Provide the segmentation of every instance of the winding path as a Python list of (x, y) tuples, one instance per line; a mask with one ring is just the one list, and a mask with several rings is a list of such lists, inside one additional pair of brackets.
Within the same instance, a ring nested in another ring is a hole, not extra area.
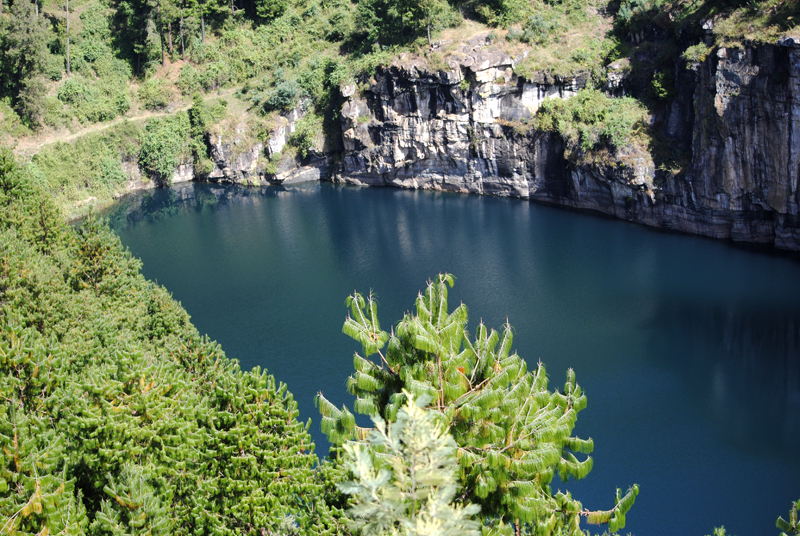
[[(119, 124), (126, 122), (137, 122), (156, 117), (168, 116), (178, 112), (185, 111), (191, 108), (191, 103), (183, 103), (163, 111), (147, 111), (134, 116), (120, 116), (109, 122), (92, 124), (74, 131), (49, 132), (44, 134), (21, 138), (13, 149), (16, 155), (30, 158), (46, 146), (58, 142), (70, 142), (89, 134), (100, 132)], [(211, 93), (204, 96), (204, 102), (232, 95), (238, 88), (229, 88), (217, 93)]]

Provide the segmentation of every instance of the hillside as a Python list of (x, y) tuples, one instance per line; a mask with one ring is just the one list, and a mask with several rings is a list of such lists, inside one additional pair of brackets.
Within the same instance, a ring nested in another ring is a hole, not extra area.
[[(797, 3), (768, 0), (757, 2), (704, 1), (696, 2), (573, 0), (565, 2), (482, 1), (417, 3), (376, 0), (323, 2), (262, 0), (224, 3), (163, 0), (157, 2), (72, 0), (67, 17), (62, 4), (6, 1), (0, 23), (0, 97), (0, 141), (31, 162), (31, 172), (54, 193), (69, 216), (80, 215), (96, 204), (107, 204), (127, 190), (172, 181), (169, 165), (191, 164), (195, 176), (212, 172), (212, 137), (232, 138), (243, 152), (287, 125), (285, 148), (256, 155), (264, 169), (274, 175), (302, 164), (308, 153), (334, 155), (342, 153), (339, 117), (346, 86), (366, 89), (377, 65), (422, 65), (432, 72), (445, 67), (467, 43), (488, 44), (514, 59), (514, 73), (523, 78), (581, 79), (585, 87), (609, 90), (615, 77), (624, 76), (632, 117), (657, 117), (675, 96), (681, 62), (701, 61), (717, 47), (771, 42), (796, 34)], [(640, 136), (663, 168), (677, 174), (685, 169), (688, 154), (654, 129), (639, 129)], [(196, 114), (193, 126), (183, 112), (201, 100), (209, 105)], [(175, 138), (147, 153), (147, 132), (154, 132), (149, 141)], [(299, 109), (301, 121), (290, 119)], [(567, 133), (571, 119), (560, 128)]]

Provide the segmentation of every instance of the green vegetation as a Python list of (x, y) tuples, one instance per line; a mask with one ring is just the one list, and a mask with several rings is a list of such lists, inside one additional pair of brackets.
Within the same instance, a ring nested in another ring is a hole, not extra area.
[[(677, 94), (681, 67), (700, 64), (719, 46), (739, 46), (747, 40), (773, 42), (781, 35), (795, 35), (800, 12), (796, 2), (711, 0), (622, 0), (619, 4), (602, 0), (476, 0), (468, 3), (457, 0), (232, 0), (71, 0), (69, 8), (55, 0), (5, 0), (0, 20), (0, 143), (13, 146), (19, 138), (61, 136), (62, 132), (120, 118), (161, 115), (185, 109), (211, 99), (214, 91), (241, 102), (238, 122), (224, 112), (203, 123), (206, 130), (243, 132), (242, 139), (262, 139), (282, 120), (277, 116), (301, 109), (310, 113), (292, 140), (292, 150), (299, 160), (324, 147), (331, 152), (341, 149), (338, 119), (343, 99), (340, 90), (346, 83), (366, 88), (376, 67), (393, 62), (401, 52), (432, 70), (448, 69), (447, 61), (462, 41), (481, 29), (490, 43), (516, 58), (515, 72), (526, 79), (587, 79), (587, 90), (605, 90), (611, 63), (625, 62), (625, 93), (634, 100), (611, 106), (600, 122), (567, 124), (568, 113), (544, 107), (542, 118), (513, 126), (520, 134), (560, 116), (553, 129), (586, 154), (591, 148), (595, 161), (613, 164), (615, 151), (625, 142), (623, 129), (632, 126), (637, 130), (627, 140), (651, 148), (657, 168), (680, 172), (687, 150), (673, 156), (655, 128), (650, 134), (639, 128), (639, 107), (657, 117)], [(88, 158), (90, 173), (78, 173), (72, 184), (45, 176), (41, 179), (59, 185), (52, 191), (71, 215), (84, 213), (89, 204), (73, 206), (93, 196), (102, 205), (124, 190), (116, 161), (143, 163), (147, 179), (163, 185), (169, 182), (168, 163), (192, 163), (201, 174), (212, 169), (204, 135), (176, 126), (184, 120), (153, 120), (136, 139), (137, 150), (105, 148), (101, 166), (95, 154)], [(167, 132), (182, 139), (166, 140)], [(460, 88), (469, 91), (468, 79)]]
[[(567, 492), (552, 493), (550, 484), (557, 471), (562, 482), (587, 476), (593, 465), (590, 457), (580, 460), (574, 455), (591, 453), (594, 442), (570, 436), (579, 414), (587, 402), (570, 369), (563, 391), (549, 391), (545, 367), (540, 364), (530, 373), (524, 360), (511, 351), (513, 337), (511, 325), (506, 325), (501, 335), (480, 323), (473, 339), (467, 332), (467, 307), (462, 304), (453, 311), (448, 311), (447, 294), (454, 281), (451, 275), (439, 275), (416, 300), (416, 314), (407, 314), (390, 334), (380, 329), (375, 299), (355, 294), (347, 299), (351, 312), (342, 331), (361, 343), (364, 355), (354, 355), (355, 372), (347, 381), (348, 392), (356, 396), (355, 412), (376, 418), (379, 434), (381, 423), (400, 423), (400, 411), (411, 395), (430, 400), (438, 422), (452, 434), (457, 448), (458, 469), (457, 476), (465, 501), (481, 506), (481, 525), (497, 528), (526, 525), (534, 534), (582, 534), (579, 521), (584, 507)], [(356, 426), (354, 416), (347, 408), (337, 409), (321, 393), (317, 400), (322, 416), (322, 429), (334, 445), (368, 437), (372, 431)], [(614, 509), (588, 513), (589, 523), (607, 523), (613, 533), (625, 526), (625, 517), (639, 491), (634, 484), (623, 497), (618, 490)], [(368, 359), (377, 354), (380, 363)]]
[(172, 181), (172, 175), (175, 169), (182, 161), (186, 161), (190, 155), (190, 148), (187, 142), (189, 138), (190, 129), (188, 113), (180, 113), (172, 117), (154, 119), (148, 123), (140, 137), (141, 141), (141, 147), (139, 155), (139, 161), (142, 167), (162, 185), (169, 185)]
[(164, 289), (145, 280), (138, 272), (140, 267), (109, 230), (91, 217), (77, 232), (66, 226), (48, 194), (25, 175), (5, 149), (0, 152), (0, 313), (0, 392), (4, 401), (0, 408), (0, 525), (7, 534), (171, 534), (257, 534), (285, 523), (285, 516), (293, 516), (299, 529), (310, 534), (326, 534), (334, 524), (325, 505), (314, 506), (325, 485), (322, 474), (315, 471), (316, 455), (305, 425), (296, 421), (296, 404), (284, 386), (259, 369), (245, 372), (214, 343), (198, 334), (185, 311)]
[(781, 517), (779, 517), (776, 523), (777, 528), (782, 531), (780, 536), (800, 535), (800, 518), (798, 515), (798, 510), (800, 510), (800, 499), (792, 504), (788, 522)]
[(565, 140), (572, 151), (579, 149), (585, 154), (607, 148), (618, 150), (632, 143), (647, 143), (644, 126), (647, 113), (645, 108), (633, 98), (611, 98), (599, 91), (585, 88), (569, 99), (550, 99), (545, 101), (536, 117), (536, 127), (542, 130), (558, 132)]
[[(304, 112), (283, 151), (263, 160), (265, 172), (275, 175), (288, 160), (340, 149), (338, 117), (344, 84), (367, 88), (374, 70), (405, 52), (434, 70), (444, 70), (465, 19), (488, 34), (485, 40), (518, 58), (515, 73), (529, 79), (585, 78), (587, 87), (568, 100), (546, 99), (533, 119), (498, 122), (524, 136), (535, 130), (559, 135), (572, 162), (607, 165), (622, 162), (631, 147), (650, 151), (660, 172), (678, 173), (686, 166), (686, 153), (649, 124), (676, 96), (683, 67), (697, 68), (721, 47), (766, 42), (797, 33), (800, 3), (777, 0), (623, 0), (617, 4), (599, 0), (72, 0), (4, 0), (0, 8), (0, 144), (11, 145), (25, 138), (117, 120), (71, 142), (46, 144), (24, 164), (0, 149), (0, 393), (0, 532), (19, 534), (220, 534), (307, 533), (484, 533), (581, 534), (580, 519), (622, 529), (639, 487), (617, 492), (612, 510), (589, 512), (567, 492), (552, 493), (552, 479), (585, 478), (592, 468), (592, 441), (570, 436), (586, 400), (571, 370), (562, 391), (550, 391), (544, 365), (531, 370), (511, 349), (511, 326), (498, 333), (480, 324), (470, 337), (465, 306), (447, 311), (448, 276), (439, 276), (390, 336), (379, 327), (374, 299), (353, 295), (344, 331), (364, 345), (347, 388), (356, 397), (355, 412), (375, 418), (375, 428), (359, 428), (348, 408), (336, 408), (320, 395), (321, 425), (335, 446), (332, 459), (319, 465), (310, 438), (285, 387), (260, 369), (244, 372), (218, 346), (197, 333), (183, 310), (164, 289), (142, 279), (138, 265), (105, 226), (91, 217), (76, 231), (62, 222), (113, 201), (132, 182), (170, 184), (176, 165), (192, 163), (199, 174), (211, 171), (208, 136), (237, 140), (232, 156), (263, 139), (295, 109)], [(626, 71), (629, 97), (615, 98), (603, 92), (612, 62)], [(797, 505), (777, 525), (784, 535), (798, 534)], [(452, 33), (433, 47), (440, 32)], [(469, 130), (473, 150), (480, 140)]]
[(100, 206), (108, 204), (116, 196), (124, 192), (128, 177), (123, 168), (124, 162), (135, 162), (138, 158), (140, 143), (141, 126), (133, 123), (123, 123), (100, 133), (86, 135), (71, 143), (58, 142), (45, 147), (30, 160), (29, 172), (43, 189), (52, 193), (58, 206), (67, 212), (65, 216), (70, 218), (85, 213), (94, 205)]
[(356, 480), (340, 484), (340, 490), (355, 497), (354, 505), (346, 512), (352, 527), (363, 536), (379, 536), (389, 533), (422, 536), (479, 536), (479, 524), (471, 518), (481, 510), (477, 505), (453, 505), (459, 487), (456, 478), (457, 463), (455, 442), (440, 422), (435, 411), (425, 411), (426, 399), (415, 400), (411, 393), (405, 392), (406, 402), (397, 414), (397, 421), (389, 425), (375, 416), (375, 430), (371, 433), (368, 443), (356, 442), (344, 444), (345, 463)]

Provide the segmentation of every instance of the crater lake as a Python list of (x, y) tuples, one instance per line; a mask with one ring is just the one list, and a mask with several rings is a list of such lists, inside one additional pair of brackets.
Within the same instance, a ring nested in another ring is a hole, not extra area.
[(589, 400), (573, 433), (594, 440), (594, 468), (585, 480), (553, 483), (553, 489), (567, 489), (590, 510), (612, 508), (615, 490), (639, 483), (641, 490), (623, 532), (651, 536), (711, 534), (714, 527), (724, 525), (729, 535), (777, 535), (776, 517), (787, 517), (791, 501), (800, 499), (800, 261), (698, 237), (665, 233), (620, 221), (548, 207), (521, 200), (423, 191), (339, 187), (324, 182), (286, 187), (244, 188), (191, 184), (130, 195), (104, 214), (132, 254), (142, 259), (144, 275), (166, 287), (189, 312), (197, 328), (221, 344), (228, 356), (247, 368), (261, 366), (290, 388), (322, 458), (328, 447), (313, 398), (319, 390), (334, 403), (353, 406), (344, 386), (360, 344), (342, 334), (346, 297), (354, 291), (377, 294), (382, 327), (387, 330), (409, 312), (428, 279), (443, 271), (457, 276), (450, 294), (451, 308), (463, 301), (469, 309), (471, 333), (480, 321), (498, 330), (507, 320), (515, 329), (514, 349), (533, 367), (539, 360), (547, 366), (551, 389), (562, 388), (567, 370), (572, 367)]

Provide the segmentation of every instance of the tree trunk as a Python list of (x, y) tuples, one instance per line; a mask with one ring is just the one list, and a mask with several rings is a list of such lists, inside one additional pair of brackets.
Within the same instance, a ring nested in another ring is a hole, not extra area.
[(34, 2), (35, 6), (35, 14), (38, 19), (39, 13), (39, 4), (38, 0), (37, 0)]
[(431, 35), (431, 21), (430, 12), (428, 13), (427, 22), (427, 38), (429, 46), (430, 47), (432, 46)]
[(205, 33), (204, 20), (204, 16), (205, 15), (201, 14), (201, 36), (202, 42), (204, 45), (205, 41)]
[(234, 2), (235, 1), (231, 0), (231, 14), (233, 15), (235, 13), (234, 10)]
[(180, 27), (181, 49), (181, 53), (182, 61), (185, 61), (184, 37), (183, 30), (183, 12), (181, 7), (180, 16), (181, 16), (180, 23)]
[(167, 25), (168, 31), (168, 41), (170, 55), (174, 53), (173, 41), (172, 36), (171, 26), (171, 22), (170, 21)]
[(3, 11), (3, 5), (2, 0), (0, 0), (0, 15), (2, 15)]
[(70, 44), (69, 33), (70, 29), (69, 10), (69, 0), (66, 0), (66, 60), (67, 74), (68, 78), (71, 74), (70, 61)]
[(163, 25), (163, 21), (161, 18), (161, 8), (159, 3), (157, 12), (159, 21), (159, 31), (161, 47), (162, 59), (162, 67), (166, 67), (166, 49), (164, 36)]

